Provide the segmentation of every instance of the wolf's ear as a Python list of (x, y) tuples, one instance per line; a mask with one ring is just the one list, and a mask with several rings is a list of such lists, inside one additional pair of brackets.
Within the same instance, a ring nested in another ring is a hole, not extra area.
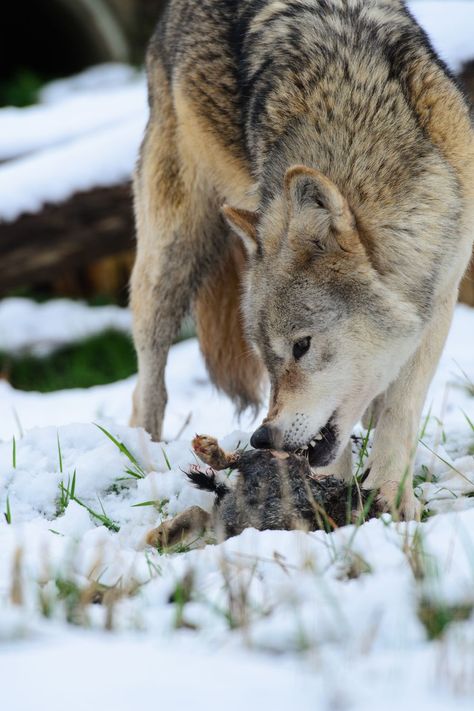
[(354, 216), (346, 199), (335, 184), (320, 171), (304, 166), (295, 165), (286, 171), (285, 178), (285, 188), (290, 220), (289, 240), (295, 248), (305, 247), (305, 251), (322, 252), (341, 250), (350, 252), (357, 251), (361, 246), (357, 232)]
[(233, 231), (242, 239), (249, 254), (253, 254), (257, 251), (258, 243), (257, 230), (259, 219), (257, 212), (252, 212), (242, 209), (231, 207), (225, 204), (222, 208), (222, 212), (227, 222)]

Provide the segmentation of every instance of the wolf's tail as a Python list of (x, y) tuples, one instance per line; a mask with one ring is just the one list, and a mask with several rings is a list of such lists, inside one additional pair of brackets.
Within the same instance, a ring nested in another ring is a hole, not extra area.
[(264, 379), (264, 370), (262, 364), (249, 344), (244, 332), (240, 307), (243, 275), (247, 262), (245, 251), (240, 241), (229, 238), (230, 246), (220, 257), (198, 291), (195, 303), (196, 327), (200, 345), (211, 379), (216, 387), (225, 392), (234, 402), (240, 412), (249, 406), (258, 409), (262, 398), (262, 383)]
[(186, 473), (189, 479), (197, 488), (211, 492), (215, 494), (218, 500), (221, 500), (231, 489), (224, 483), (217, 480), (215, 473), (210, 473), (204, 472), (199, 469), (194, 469)]

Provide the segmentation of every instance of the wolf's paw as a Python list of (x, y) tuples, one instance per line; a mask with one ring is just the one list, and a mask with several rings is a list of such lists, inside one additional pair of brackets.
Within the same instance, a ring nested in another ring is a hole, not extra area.
[[(402, 486), (399, 481), (387, 481), (377, 487), (378, 493), (376, 500), (377, 509), (381, 512), (386, 512), (391, 514), (395, 520), (420, 520), (422, 509), (412, 490)], [(369, 482), (370, 476), (364, 483), (363, 488), (368, 489), (373, 487)]]

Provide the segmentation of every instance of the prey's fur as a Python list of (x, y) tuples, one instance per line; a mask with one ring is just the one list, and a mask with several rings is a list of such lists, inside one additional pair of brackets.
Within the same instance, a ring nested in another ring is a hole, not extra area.
[(171, 0), (149, 48), (148, 59), (150, 115), (134, 183), (138, 246), (131, 291), (139, 374), (132, 419), (159, 439), (166, 399), (163, 374), (168, 351), (185, 311), (194, 302), (200, 341), (213, 381), (242, 407), (260, 402), (262, 377), (266, 370), (272, 386), (266, 423), (254, 435), (254, 446), (294, 451), (308, 448), (310, 462), (320, 473), (350, 477), (350, 433), (361, 416), (377, 424), (366, 487), (380, 489), (390, 507), (403, 483), (402, 514), (412, 518), (417, 510), (412, 488), (412, 464), (423, 403), (449, 328), (459, 283), (471, 253), (474, 230), (474, 140), (468, 109), (461, 93), (401, 0)]
[[(188, 474), (190, 481), (202, 490), (215, 494), (215, 501), (211, 514), (197, 506), (193, 506), (150, 532), (147, 537), (147, 543), (156, 546), (169, 547), (207, 531), (221, 540), (237, 535), (247, 528), (252, 527), (258, 530), (323, 530), (330, 531), (339, 526), (376, 515), (378, 510), (374, 492), (360, 491), (355, 482), (351, 484), (330, 476), (315, 478), (306, 458), (298, 455), (267, 450), (250, 450), (228, 453), (221, 449), (215, 439), (205, 436), (197, 436), (193, 442), (194, 452), (211, 468), (204, 472), (198, 467), (193, 467)], [(223, 469), (238, 470), (236, 482), (232, 485), (217, 479), (215, 472)]]

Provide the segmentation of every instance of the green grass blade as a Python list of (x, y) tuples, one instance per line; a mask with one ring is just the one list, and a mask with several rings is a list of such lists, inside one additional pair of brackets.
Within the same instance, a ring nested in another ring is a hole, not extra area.
[(464, 411), (463, 410), (463, 414), (473, 432), (474, 432), (474, 423)]
[(371, 418), (365, 435), (362, 440), (362, 445), (360, 450), (358, 459), (356, 472), (354, 477), (357, 481), (360, 474), (363, 469), (365, 461), (368, 455), (368, 447), (370, 435), (373, 427), (372, 418)]
[(164, 448), (161, 448), (162, 453), (165, 460), (166, 465), (169, 471), (170, 469), (170, 472), (172, 468), (168, 457), (166, 451), (165, 452)]
[(57, 440), (58, 456), (60, 473), (62, 474), (63, 472), (63, 461), (61, 447), (59, 436), (59, 434), (57, 431)]
[[(79, 505), (88, 511), (91, 516), (102, 523), (105, 527), (114, 532), (119, 532), (120, 526), (106, 515), (105, 511), (101, 514), (95, 511), (90, 507), (76, 497), (76, 496), (72, 499)], [(99, 498), (99, 503), (102, 505)]]
[(154, 500), (142, 502), (130, 506), (133, 507), (148, 507), (152, 506), (156, 508), (156, 509), (161, 515), (164, 511), (165, 506), (169, 503), (169, 499), (165, 499), (159, 500)]
[(102, 426), (96, 423), (94, 424), (98, 427), (113, 444), (118, 448), (120, 452), (126, 456), (136, 469), (140, 479), (146, 477), (146, 473), (137, 460), (124, 443), (120, 441), (116, 438)]
[(425, 436), (429, 421), (431, 417), (432, 405), (431, 403), (427, 414), (423, 423), (421, 432), (419, 436), (419, 440), (422, 440)]
[(9, 497), (7, 495), (6, 504), (6, 510), (4, 514), (7, 524), (11, 525), (12, 521), (12, 519), (10, 503)]
[(73, 473), (73, 475), (70, 490), (70, 494), (69, 492), (70, 498), (74, 498), (75, 494), (76, 484), (76, 468)]
[(421, 444), (436, 457), (453, 471), (463, 478), (466, 481), (470, 484), (472, 484), (471, 480), (466, 476), (462, 472), (452, 465), (446, 460), (443, 458), (436, 452), (432, 449), (424, 442), (420, 440), (420, 444)]
[(142, 479), (143, 477), (141, 474), (129, 468), (126, 468), (125, 471), (129, 476), (135, 479)]

